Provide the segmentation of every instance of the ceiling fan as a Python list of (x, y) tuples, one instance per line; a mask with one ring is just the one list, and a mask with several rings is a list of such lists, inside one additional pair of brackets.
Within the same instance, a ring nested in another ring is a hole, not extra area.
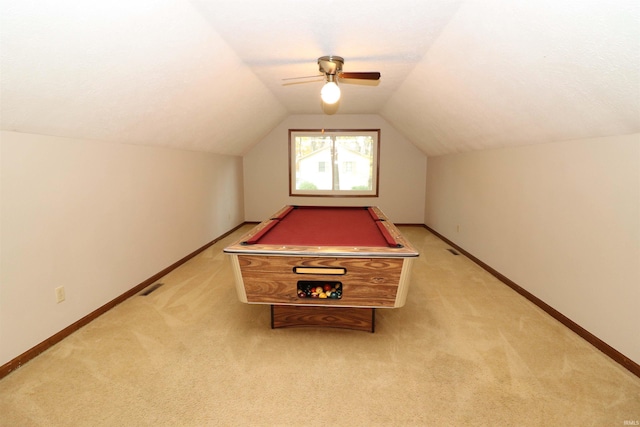
[(326, 82), (321, 91), (321, 97), (326, 104), (334, 104), (340, 99), (340, 89), (337, 84), (338, 79), (350, 79), (373, 80), (379, 80), (381, 76), (381, 72), (343, 72), (342, 68), (344, 64), (344, 58), (337, 56), (321, 56), (317, 61), (321, 74), (317, 76), (311, 76), (286, 79), (287, 80), (314, 77), (325, 76)]

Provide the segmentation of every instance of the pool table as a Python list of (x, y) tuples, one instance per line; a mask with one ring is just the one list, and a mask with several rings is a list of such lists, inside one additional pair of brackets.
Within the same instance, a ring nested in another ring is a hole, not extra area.
[(271, 305), (272, 328), (292, 326), (325, 326), (374, 331), (376, 308), (398, 308), (405, 305), (413, 260), (420, 255), (401, 234), (395, 225), (376, 207), (285, 206), (224, 250), (230, 257), (235, 279), (238, 298), (245, 303)]

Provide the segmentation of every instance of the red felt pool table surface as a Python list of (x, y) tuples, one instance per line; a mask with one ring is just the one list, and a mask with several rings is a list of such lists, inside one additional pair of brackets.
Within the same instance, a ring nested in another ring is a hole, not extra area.
[(245, 243), (250, 244), (278, 245), (343, 246), (397, 247), (399, 245), (383, 225), (382, 220), (371, 207), (328, 207), (306, 206), (288, 206), (269, 222), (264, 228)]
[(380, 209), (376, 207), (328, 207), (306, 206), (285, 206), (255, 227), (239, 240), (224, 249), (226, 254), (260, 254), (310, 256), (358, 256), (417, 257), (418, 253)]

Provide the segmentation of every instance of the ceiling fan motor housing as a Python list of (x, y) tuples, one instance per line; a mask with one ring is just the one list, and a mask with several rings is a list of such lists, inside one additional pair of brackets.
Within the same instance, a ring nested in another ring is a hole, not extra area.
[(324, 73), (327, 75), (336, 75), (342, 71), (342, 67), (344, 63), (344, 58), (337, 56), (323, 56), (318, 59), (319, 71)]

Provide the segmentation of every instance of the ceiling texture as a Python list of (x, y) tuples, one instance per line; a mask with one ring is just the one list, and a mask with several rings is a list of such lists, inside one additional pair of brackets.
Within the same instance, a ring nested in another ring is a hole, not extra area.
[[(379, 114), (429, 156), (493, 148), (640, 132), (640, 2), (636, 0), (323, 0), (110, 0), (1, 0), (0, 9), (0, 117), (2, 130), (125, 143), (163, 146), (241, 156), (290, 114)], [(323, 79), (282, 80), (318, 74), (317, 57), (334, 54), (345, 58), (344, 71), (379, 71), (383, 75), (379, 82), (339, 81), (343, 99), (334, 107), (323, 106), (319, 96)]]

